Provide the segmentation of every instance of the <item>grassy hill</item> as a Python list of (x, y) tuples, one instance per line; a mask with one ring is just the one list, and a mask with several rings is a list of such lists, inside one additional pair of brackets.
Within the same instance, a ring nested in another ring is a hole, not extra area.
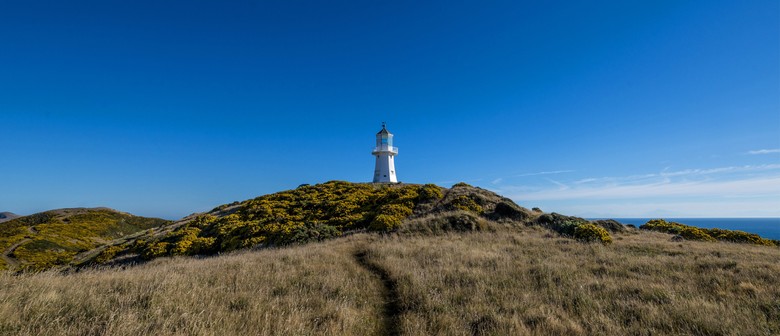
[(145, 260), (174, 255), (209, 255), (247, 248), (283, 246), (324, 240), (358, 232), (372, 232), (417, 231), (425, 232), (485, 230), (492, 225), (509, 226), (540, 225), (579, 240), (591, 240), (609, 243), (611, 238), (608, 230), (622, 230), (623, 226), (613, 221), (589, 222), (583, 219), (555, 214), (544, 214), (521, 207), (508, 199), (489, 191), (461, 183), (447, 189), (434, 185), (349, 183), (340, 180), (316, 185), (305, 185), (295, 189), (272, 194), (245, 201), (220, 206), (207, 213), (193, 215), (118, 244), (105, 245), (82, 255), (74, 261), (75, 265), (101, 264)]
[[(383, 334), (424, 335), (629, 335), (660, 334), (691, 335), (780, 335), (780, 251), (777, 242), (739, 231), (705, 230), (655, 219), (638, 229), (608, 220), (591, 222), (580, 218), (526, 209), (490, 191), (459, 183), (449, 189), (431, 185), (389, 184), (363, 184), (334, 181), (231, 203), (175, 222), (147, 219), (147, 228), (128, 235), (116, 225), (101, 231), (94, 225), (79, 225), (63, 230), (65, 222), (108, 223), (98, 219), (122, 214), (107, 210), (79, 210), (92, 220), (83, 222), (72, 208), (14, 222), (15, 234), (37, 239), (48, 227), (33, 223), (42, 219), (72, 236), (55, 235), (59, 245), (85, 238), (76, 228), (88, 227), (114, 239), (90, 239), (93, 249), (85, 245), (68, 251), (67, 258), (47, 265), (70, 263), (70, 273), (60, 269), (0, 276), (0, 334), (222, 335), (227, 334), (285, 335), (295, 334), (362, 335)], [(50, 244), (36, 256), (49, 256)]]
[(139, 217), (106, 208), (74, 208), (53, 210), (32, 215), (16, 218), (0, 224), (0, 248), (3, 252), (0, 262), (0, 269), (21, 270), (43, 270), (54, 266), (69, 264), (78, 253), (90, 250), (108, 243), (115, 239), (144, 230), (165, 224), (170, 222), (162, 219)]

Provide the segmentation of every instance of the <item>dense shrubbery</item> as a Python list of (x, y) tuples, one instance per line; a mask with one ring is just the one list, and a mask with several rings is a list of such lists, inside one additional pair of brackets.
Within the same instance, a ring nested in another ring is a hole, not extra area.
[(452, 232), (487, 231), (492, 230), (490, 221), (471, 212), (459, 210), (433, 214), (423, 217), (412, 219), (401, 229), (401, 232), (406, 233), (439, 234), (447, 232)]
[(524, 221), (528, 219), (531, 215), (527, 211), (510, 201), (502, 201), (497, 203), (494, 210), (492, 215), (493, 219), (508, 219), (518, 221)]
[(451, 203), (454, 209), (458, 209), (460, 210), (472, 212), (478, 214), (482, 214), (485, 210), (471, 198), (465, 195), (461, 195), (454, 199)]
[[(160, 239), (142, 244), (134, 248), (145, 258), (149, 259), (165, 255), (182, 255), (205, 254), (263, 245), (283, 245), (320, 240), (340, 236), (344, 230), (367, 229), (375, 231), (393, 231), (409, 216), (419, 204), (435, 202), (443, 197), (441, 188), (432, 184), (420, 185), (361, 184), (336, 181), (310, 186), (301, 186), (296, 189), (263, 196), (237, 204), (233, 213), (220, 217), (202, 215)], [(218, 207), (219, 211), (228, 207)]]
[(104, 263), (110, 260), (115, 257), (117, 253), (121, 252), (124, 249), (120, 246), (110, 246), (101, 251), (100, 253), (94, 260), (95, 263)]
[(419, 202), (428, 202), (440, 200), (443, 196), (442, 188), (433, 184), (425, 184), (418, 190), (419, 196)]
[(168, 242), (153, 242), (144, 246), (141, 252), (142, 258), (147, 259), (151, 259), (168, 255), (169, 251), (169, 247), (170, 243)]
[(709, 235), (718, 240), (725, 241), (735, 242), (740, 243), (748, 243), (760, 245), (773, 246), (777, 246), (776, 242), (771, 240), (762, 238), (758, 235), (736, 230), (712, 229), (705, 230)]
[(577, 225), (574, 229), (574, 238), (582, 241), (593, 242), (600, 242), (606, 244), (611, 243), (612, 239), (608, 231), (602, 227), (590, 223)]
[(651, 230), (655, 231), (668, 233), (678, 235), (688, 240), (713, 241), (717, 241), (704, 230), (697, 228), (674, 222), (668, 222), (662, 219), (655, 219), (647, 222), (647, 223), (640, 226), (641, 229)]
[(651, 230), (661, 232), (679, 235), (688, 240), (713, 241), (724, 241), (740, 243), (746, 243), (769, 246), (778, 246), (775, 242), (771, 240), (762, 238), (758, 235), (736, 230), (710, 229), (699, 228), (675, 222), (668, 222), (662, 219), (649, 220), (646, 224), (640, 226), (641, 229)]
[(456, 231), (483, 231), (489, 228), (487, 221), (469, 212), (455, 212), (442, 217), (442, 220), (448, 224), (450, 229)]
[(608, 219), (604, 220), (596, 220), (592, 223), (603, 228), (610, 232), (621, 232), (625, 231), (625, 227), (620, 223), (612, 219)]
[(593, 242), (600, 242), (607, 245), (613, 241), (608, 231), (602, 227), (594, 224), (582, 218), (566, 216), (555, 213), (541, 215), (537, 220), (537, 224), (546, 227), (563, 235), (571, 237), (582, 241)]

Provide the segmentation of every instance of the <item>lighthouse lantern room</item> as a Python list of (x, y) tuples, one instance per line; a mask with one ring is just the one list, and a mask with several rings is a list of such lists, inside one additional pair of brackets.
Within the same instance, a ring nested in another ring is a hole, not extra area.
[(397, 183), (397, 180), (394, 163), (394, 156), (398, 154), (398, 148), (393, 146), (393, 134), (386, 130), (386, 125), (383, 121), (381, 130), (376, 135), (376, 146), (372, 153), (376, 157), (376, 161), (373, 180), (374, 183)]

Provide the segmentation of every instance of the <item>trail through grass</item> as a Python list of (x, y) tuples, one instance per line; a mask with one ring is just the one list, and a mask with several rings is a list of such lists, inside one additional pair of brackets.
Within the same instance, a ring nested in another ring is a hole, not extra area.
[(374, 274), (382, 285), (382, 299), (383, 303), (382, 316), (383, 334), (392, 336), (401, 335), (399, 319), (401, 313), (400, 296), (398, 291), (396, 282), (389, 273), (371, 260), (365, 248), (361, 248), (354, 255), (357, 262), (370, 273)]
[(7, 266), (5, 266), (9, 269), (13, 269), (17, 268), (20, 264), (18, 260), (11, 256), (16, 249), (20, 246), (32, 240), (28, 238), (24, 238), (24, 239), (8, 247), (2, 254), (2, 258)]

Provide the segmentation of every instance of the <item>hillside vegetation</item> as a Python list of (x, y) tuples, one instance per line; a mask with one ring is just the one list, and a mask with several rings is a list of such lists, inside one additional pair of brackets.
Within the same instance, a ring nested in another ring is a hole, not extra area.
[(675, 222), (668, 222), (662, 219), (654, 219), (639, 227), (643, 229), (674, 234), (679, 238), (688, 240), (711, 241), (723, 241), (739, 243), (747, 243), (768, 246), (778, 246), (778, 241), (763, 238), (758, 235), (736, 230), (727, 230), (715, 228), (711, 229), (701, 228), (690, 226)]
[(0, 262), (0, 269), (23, 270), (43, 270), (54, 266), (69, 264), (78, 253), (90, 250), (130, 234), (169, 223), (163, 219), (139, 217), (105, 208), (76, 208), (55, 210), (17, 218), (0, 224), (0, 248), (3, 252)]
[(653, 219), (639, 229), (610, 220), (597, 221), (527, 209), (489, 191), (460, 183), (449, 189), (433, 185), (365, 184), (332, 181), (220, 206), (206, 213), (194, 214), (176, 222), (137, 217), (107, 209), (63, 209), (20, 218), (0, 225), (0, 235), (13, 269), (42, 272), (0, 272), (0, 334), (21, 335), (389, 335), (780, 335), (780, 250), (775, 242), (745, 232), (699, 228)]
[(623, 226), (613, 221), (590, 222), (580, 218), (532, 211), (519, 206), (512, 201), (487, 190), (460, 183), (448, 189), (431, 184), (375, 184), (333, 181), (311, 186), (305, 185), (295, 189), (262, 196), (254, 199), (220, 206), (205, 214), (194, 215), (121, 244), (101, 246), (76, 262), (80, 264), (102, 264), (128, 260), (135, 261), (178, 255), (209, 255), (247, 248), (280, 246), (318, 241), (364, 231), (385, 232), (419, 230), (431, 232), (452, 230), (461, 231), (488, 229), (490, 223), (502, 226), (541, 225), (566, 236), (581, 240), (607, 243), (611, 241), (610, 230), (622, 230)]
[[(611, 243), (614, 234), (624, 232), (627, 228), (613, 220), (589, 221), (581, 218), (526, 209), (495, 193), (460, 182), (449, 189), (430, 184), (375, 184), (332, 181), (316, 185), (303, 185), (298, 188), (220, 206), (206, 213), (194, 214), (175, 222), (131, 216), (108, 209), (65, 209), (20, 218), (0, 227), (0, 241), (6, 249), (1, 266), (12, 269), (41, 270), (60, 265), (76, 268), (93, 265), (111, 265), (143, 262), (161, 257), (181, 255), (212, 255), (241, 249), (282, 246), (320, 241), (360, 232), (437, 234), (454, 231), (478, 231), (535, 226), (548, 229), (564, 237), (586, 242)], [(677, 234), (680, 239), (723, 240), (772, 246), (777, 243), (745, 232), (714, 229), (705, 230), (655, 219), (641, 228)]]
[(52, 272), (0, 275), (0, 334), (33, 335), (387, 335), (775, 335), (780, 331), (780, 249), (766, 246), (690, 241), (672, 242), (669, 234), (633, 229), (614, 234), (610, 245), (577, 242), (539, 227), (490, 226), (487, 230), (428, 234), (422, 229), (383, 235), (363, 233), (307, 245), (244, 251), (208, 258), (177, 257), (157, 259), (135, 267), (85, 270), (71, 274)]

